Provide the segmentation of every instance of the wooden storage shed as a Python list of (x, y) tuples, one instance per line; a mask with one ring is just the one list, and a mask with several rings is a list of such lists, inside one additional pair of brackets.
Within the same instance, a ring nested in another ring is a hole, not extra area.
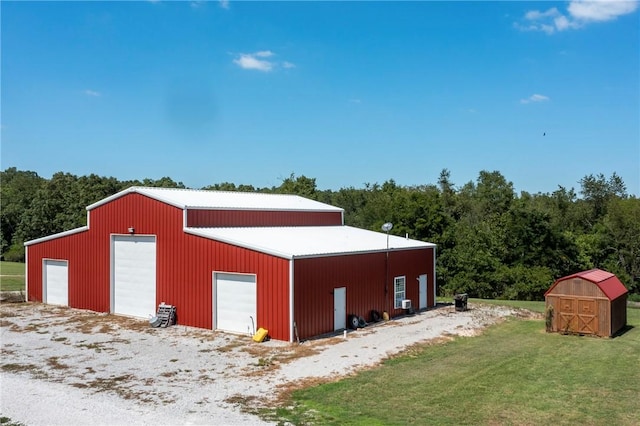
[(547, 312), (552, 306), (553, 312), (553, 317), (548, 331), (609, 337), (614, 335), (626, 325), (627, 317), (627, 299), (628, 291), (618, 278), (612, 273), (598, 269), (592, 269), (558, 279), (545, 294)]
[(132, 187), (87, 207), (87, 226), (26, 242), (27, 300), (143, 318), (155, 313), (160, 302), (175, 306), (178, 324), (252, 335), (258, 328), (266, 328), (273, 339), (289, 341), (307, 338), (344, 329), (349, 315), (357, 315), (369, 320), (372, 311), (387, 311), (391, 317), (405, 314), (404, 303), (409, 299), (416, 310), (436, 305), (435, 244), (347, 226), (343, 222), (343, 209), (294, 195)]

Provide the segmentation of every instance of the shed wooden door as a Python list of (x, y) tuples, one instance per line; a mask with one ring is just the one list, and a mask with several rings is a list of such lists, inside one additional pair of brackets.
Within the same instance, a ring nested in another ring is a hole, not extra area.
[(559, 302), (558, 325), (558, 331), (563, 332), (585, 334), (597, 334), (598, 330), (597, 304), (595, 299), (560, 298)]
[(597, 305), (595, 299), (579, 299), (577, 302), (577, 322), (578, 328), (577, 332), (583, 334), (597, 334), (598, 330)]
[(559, 332), (575, 332), (577, 327), (576, 308), (576, 299), (570, 298), (562, 298), (562, 296), (559, 300), (559, 310), (557, 318), (558, 322), (557, 327)]

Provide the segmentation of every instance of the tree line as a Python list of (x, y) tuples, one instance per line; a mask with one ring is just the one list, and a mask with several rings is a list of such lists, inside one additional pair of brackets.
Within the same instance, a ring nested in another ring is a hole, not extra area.
[[(449, 170), (443, 169), (436, 184), (400, 186), (393, 179), (380, 184), (364, 184), (363, 188), (348, 187), (337, 190), (318, 190), (315, 178), (291, 175), (278, 186), (259, 188), (249, 185), (226, 182), (210, 185), (200, 189), (295, 194), (343, 208), (346, 225), (378, 231), (385, 222), (394, 223), (391, 233), (437, 244), (437, 278), (440, 295), (448, 295), (464, 292), (471, 297), (528, 300), (542, 300), (544, 292), (558, 278), (583, 270), (597, 267), (615, 273), (632, 293), (640, 294), (640, 199), (628, 195), (623, 180), (614, 172), (609, 178), (601, 174), (584, 176), (579, 182), (579, 192), (560, 186), (551, 193), (516, 193), (512, 184), (499, 171), (481, 171), (476, 180), (458, 186), (453, 183)], [(60, 172), (45, 180), (32, 171), (21, 171), (13, 167), (0, 172), (1, 193), (0, 228), (0, 252), (3, 260), (24, 261), (24, 242), (34, 239), (86, 225), (86, 206), (131, 186), (185, 188), (184, 184), (168, 178), (121, 181), (113, 177), (81, 176)]]

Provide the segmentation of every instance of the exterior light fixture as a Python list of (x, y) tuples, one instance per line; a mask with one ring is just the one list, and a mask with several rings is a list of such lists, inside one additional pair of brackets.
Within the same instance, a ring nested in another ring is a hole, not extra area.
[(129, 234), (133, 235), (135, 232), (135, 228), (133, 227), (129, 227), (128, 230)]

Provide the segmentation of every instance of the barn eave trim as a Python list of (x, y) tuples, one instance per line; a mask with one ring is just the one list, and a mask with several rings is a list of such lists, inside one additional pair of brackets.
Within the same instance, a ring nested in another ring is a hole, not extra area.
[(84, 225), (83, 227), (77, 228), (70, 230), (51, 235), (39, 238), (25, 242), (23, 245), (28, 246), (56, 239), (83, 232), (88, 231), (89, 227)]
[(235, 246), (244, 248), (266, 254), (290, 260), (294, 258), (293, 254), (278, 251), (266, 248), (244, 243), (230, 239), (219, 237), (215, 237), (215, 238), (208, 234), (200, 232), (191, 228), (185, 228), (184, 231), (185, 233), (197, 236), (211, 240), (216, 241)]

